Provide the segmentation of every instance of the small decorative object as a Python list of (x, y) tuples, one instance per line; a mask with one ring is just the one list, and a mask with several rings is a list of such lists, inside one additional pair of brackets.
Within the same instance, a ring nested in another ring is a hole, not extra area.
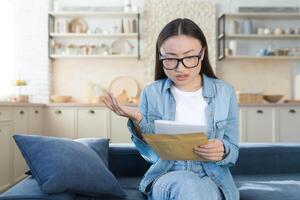
[(271, 30), (269, 28), (265, 28), (264, 31), (265, 36), (266, 35), (270, 35), (271, 34)]
[(109, 46), (105, 44), (101, 44), (101, 45), (97, 47), (97, 54), (103, 55), (107, 55), (110, 54), (110, 47)]
[(282, 99), (284, 95), (263, 95), (264, 100), (270, 103), (276, 103)]
[(274, 49), (272, 44), (269, 44), (267, 50), (267, 56), (274, 56)]
[(240, 25), (238, 21), (237, 20), (233, 20), (228, 23), (230, 23), (229, 26), (229, 32), (228, 30), (229, 34), (236, 34), (240, 33)]
[(244, 34), (252, 34), (253, 26), (252, 20), (246, 20), (243, 22), (244, 32), (243, 30)]
[(232, 50), (229, 48), (225, 48), (225, 55), (227, 56), (231, 56), (232, 54)]
[(124, 29), (124, 33), (131, 33), (132, 31), (132, 26), (131, 19), (122, 19), (123, 29)]
[(58, 55), (62, 54), (62, 44), (57, 42), (58, 41), (53, 40), (52, 39), (51, 44), (53, 51), (53, 53)]
[(300, 34), (300, 28), (295, 28), (294, 30), (295, 34)]
[(65, 19), (55, 19), (54, 26), (54, 32), (57, 33), (68, 33), (69, 31), (69, 24), (67, 20)]
[(138, 32), (137, 29), (137, 23), (136, 19), (133, 19), (132, 22), (132, 31), (133, 33), (137, 33)]
[(276, 35), (280, 35), (284, 34), (284, 30), (281, 28), (275, 28), (274, 31), (275, 36)]
[(267, 56), (268, 52), (268, 49), (264, 48), (262, 48), (262, 50), (261, 48), (257, 54), (259, 56)]
[(118, 39), (113, 42), (111, 46), (111, 50), (112, 54), (131, 54), (133, 50), (134, 47), (133, 46), (129, 41), (122, 39)]
[(75, 55), (77, 52), (77, 46), (73, 44), (69, 44), (67, 47), (67, 55)]
[(123, 33), (125, 32), (124, 27), (124, 19), (121, 19), (121, 28), (120, 32)]
[(117, 100), (120, 102), (128, 102), (129, 96), (128, 98), (127, 91), (124, 89), (123, 88), (121, 95), (120, 93), (117, 97)]
[(89, 102), (95, 104), (99, 103), (102, 103), (104, 95), (107, 91), (106, 89), (99, 84), (92, 83), (92, 87), (93, 85), (92, 89), (91, 102)]
[(263, 27), (259, 27), (258, 29), (257, 27), (257, 34), (259, 35), (263, 35), (264, 33), (264, 28)]
[(17, 87), (18, 87), (18, 95), (14, 96), (12, 99), (13, 102), (25, 103), (29, 102), (29, 98), (28, 95), (24, 95), (22, 91), (22, 88), (26, 86), (27, 86), (27, 82), (26, 80), (18, 79), (16, 80), (14, 85)]
[(289, 35), (290, 34), (294, 34), (295, 33), (294, 29), (290, 28), (286, 28), (285, 30), (285, 34)]
[(63, 103), (70, 102), (72, 98), (72, 96), (65, 96), (57, 95), (53, 95), (50, 97), (52, 102), (57, 103)]
[(108, 91), (113, 93), (117, 98), (120, 103), (138, 103), (140, 93), (141, 89), (139, 84), (137, 80), (135, 78), (127, 76), (122, 76), (115, 78), (111, 83), (108, 90)]
[(233, 50), (232, 51), (232, 55), (236, 55), (237, 53), (237, 41), (236, 40), (233, 40), (229, 41), (229, 49)]
[(86, 21), (83, 19), (78, 17), (78, 18), (73, 19), (70, 23), (69, 28), (70, 32), (73, 33), (86, 33), (88, 29), (88, 27)]

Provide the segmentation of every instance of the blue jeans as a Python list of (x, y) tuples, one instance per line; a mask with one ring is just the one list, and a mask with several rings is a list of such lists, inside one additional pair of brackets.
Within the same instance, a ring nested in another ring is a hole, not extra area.
[(205, 174), (202, 168), (201, 162), (193, 161), (177, 161), (171, 170), (167, 173), (161, 176), (155, 180), (152, 184), (152, 192), (148, 196), (148, 200), (210, 200), (223, 200), (222, 194), (220, 190), (216, 184)]

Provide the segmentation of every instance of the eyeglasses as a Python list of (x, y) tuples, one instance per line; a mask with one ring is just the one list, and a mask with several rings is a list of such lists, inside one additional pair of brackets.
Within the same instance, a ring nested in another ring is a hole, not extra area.
[(189, 68), (193, 68), (198, 66), (199, 62), (200, 59), (204, 51), (202, 51), (206, 48), (202, 48), (198, 55), (194, 56), (189, 56), (181, 58), (164, 58), (161, 54), (159, 60), (162, 62), (164, 69), (169, 70), (177, 69), (179, 65), (179, 61), (180, 62), (182, 63), (184, 67)]

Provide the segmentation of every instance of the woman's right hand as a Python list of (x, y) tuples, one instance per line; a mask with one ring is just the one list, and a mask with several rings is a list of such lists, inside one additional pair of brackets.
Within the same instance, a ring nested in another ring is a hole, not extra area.
[(136, 124), (137, 124), (141, 121), (143, 117), (138, 108), (129, 106), (125, 106), (121, 105), (118, 101), (113, 95), (112, 93), (108, 92), (103, 98), (102, 100), (105, 105), (112, 111), (118, 115), (121, 116), (126, 117), (130, 119)]

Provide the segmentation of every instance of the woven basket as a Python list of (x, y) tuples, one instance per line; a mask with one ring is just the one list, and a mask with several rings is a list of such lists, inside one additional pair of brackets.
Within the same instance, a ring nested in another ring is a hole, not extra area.
[(237, 93), (238, 102), (242, 104), (255, 104), (262, 103), (264, 102), (263, 95), (264, 94), (248, 93), (239, 93), (238, 95)]

